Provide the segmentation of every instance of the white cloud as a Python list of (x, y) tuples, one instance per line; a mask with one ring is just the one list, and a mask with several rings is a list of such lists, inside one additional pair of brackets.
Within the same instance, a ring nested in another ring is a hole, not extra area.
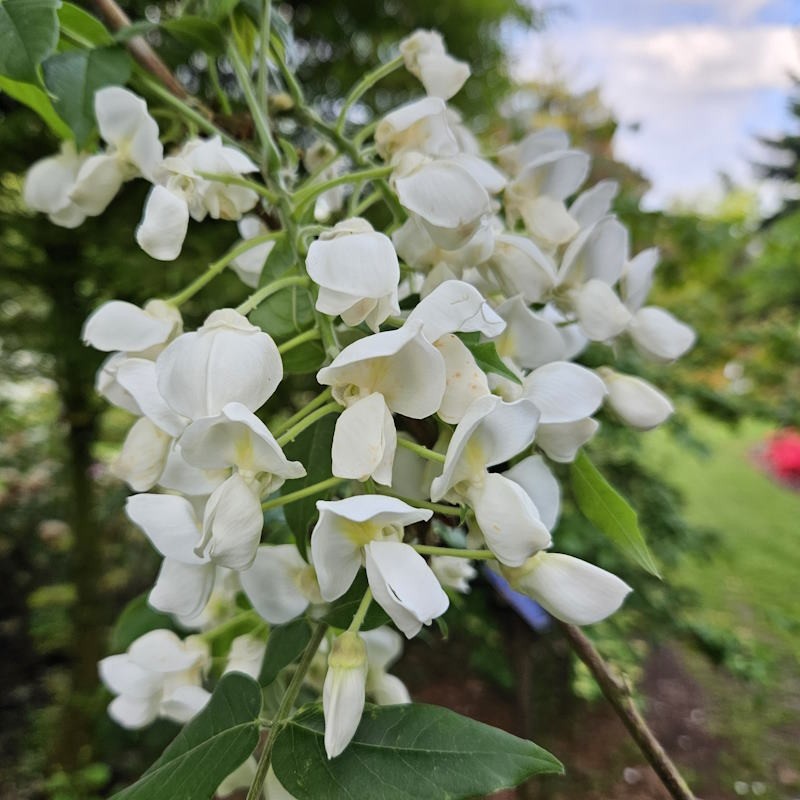
[[(614, 143), (618, 156), (643, 170), (655, 183), (648, 200), (651, 205), (662, 204), (670, 196), (692, 194), (712, 185), (718, 172), (725, 170), (741, 180), (753, 178), (747, 161), (756, 153), (753, 134), (778, 129), (787, 122), (775, 97), (790, 88), (789, 71), (800, 73), (800, 42), (790, 26), (768, 25), (747, 28), (718, 25), (684, 25), (636, 31), (582, 24), (559, 26), (518, 44), (514, 73), (521, 79), (552, 75), (553, 67), (577, 89), (600, 84), (604, 99), (623, 123), (641, 123), (639, 132), (622, 127)], [(757, 0), (738, 0), (740, 11), (758, 5)]]

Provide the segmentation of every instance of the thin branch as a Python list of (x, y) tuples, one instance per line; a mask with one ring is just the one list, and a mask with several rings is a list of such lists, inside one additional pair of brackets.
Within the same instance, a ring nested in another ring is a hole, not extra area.
[[(146, 70), (156, 77), (170, 92), (181, 100), (185, 100), (189, 94), (158, 55), (142, 36), (136, 36), (127, 42), (127, 47), (137, 62)], [(95, 5), (109, 27), (114, 31), (118, 31), (131, 25), (131, 20), (119, 5), (113, 0), (94, 0)]]
[(576, 626), (559, 622), (560, 627), (572, 649), (593, 675), (601, 690), (625, 726), (642, 753), (674, 800), (696, 800), (691, 790), (674, 763), (658, 741), (635, 705), (628, 686), (620, 677), (614, 674), (590, 641)]

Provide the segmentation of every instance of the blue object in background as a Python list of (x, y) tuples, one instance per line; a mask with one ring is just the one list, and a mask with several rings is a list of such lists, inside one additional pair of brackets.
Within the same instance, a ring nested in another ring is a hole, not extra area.
[(496, 571), (484, 566), (482, 572), (483, 576), (493, 587), (525, 621), (535, 632), (544, 632), (551, 626), (551, 619), (547, 612), (535, 601), (529, 597), (513, 589), (505, 578)]

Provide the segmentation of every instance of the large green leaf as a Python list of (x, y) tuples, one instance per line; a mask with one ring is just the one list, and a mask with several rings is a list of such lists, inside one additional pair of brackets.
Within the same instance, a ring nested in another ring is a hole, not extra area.
[(18, 102), (32, 109), (47, 125), (55, 135), (62, 139), (72, 138), (72, 133), (69, 128), (57, 114), (50, 99), (43, 90), (32, 84), (14, 80), (0, 75), (0, 92), (4, 92)]
[(95, 92), (104, 86), (125, 84), (130, 76), (132, 67), (130, 57), (122, 48), (114, 46), (87, 50), (74, 50), (50, 57), (43, 65), (46, 86), (55, 97), (54, 105), (56, 110), (72, 129), (79, 147), (85, 143), (95, 126), (94, 99)]
[(581, 451), (571, 466), (571, 485), (578, 506), (582, 513), (624, 553), (653, 575), (660, 577), (657, 566), (639, 527), (637, 514), (626, 500), (610, 485), (593, 464), (585, 452)]
[(274, 627), (270, 632), (268, 639), (259, 677), (259, 683), (263, 686), (267, 686), (274, 681), (282, 669), (294, 662), (300, 655), (311, 640), (312, 633), (310, 624), (304, 616), (285, 624)]
[(324, 718), (318, 706), (302, 711), (292, 719), (276, 740), (272, 760), (276, 775), (285, 788), (299, 800), (456, 800), (486, 795), (504, 788), (514, 787), (533, 775), (564, 772), (561, 763), (549, 753), (531, 742), (436, 706), (411, 704), (385, 707), (367, 706), (360, 724), (348, 748), (337, 758), (328, 761), (324, 747)]
[(62, 33), (67, 33), (73, 39), (80, 42), (88, 47), (94, 47), (114, 44), (114, 40), (112, 36), (103, 24), (98, 19), (72, 3), (65, 1), (57, 13)]
[(171, 616), (158, 611), (147, 604), (147, 594), (142, 594), (129, 602), (118, 618), (111, 633), (109, 645), (112, 652), (123, 652), (138, 638), (148, 632), (160, 628), (175, 629)]
[(252, 753), (259, 739), (259, 717), (261, 709), (261, 689), (252, 678), (240, 673), (231, 673), (222, 678), (206, 708), (187, 724), (161, 756), (136, 783), (113, 796), (112, 800), (210, 800), (220, 783)]
[(38, 69), (41, 62), (55, 49), (58, 39), (58, 23), (57, 10), (61, 4), (61, 0), (0, 0), (0, 73), (15, 80), (36, 84), (40, 83)]
[[(298, 460), (305, 466), (307, 473), (305, 477), (285, 482), (280, 493), (287, 494), (330, 478), (332, 474), (331, 451), (336, 418), (333, 414), (324, 417), (301, 433), (295, 440), (284, 447), (284, 451), (288, 460)], [(296, 543), (302, 555), (306, 558), (309, 528), (316, 515), (316, 501), (324, 498), (328, 495), (323, 492), (294, 502), (284, 507), (285, 519), (294, 534)]]

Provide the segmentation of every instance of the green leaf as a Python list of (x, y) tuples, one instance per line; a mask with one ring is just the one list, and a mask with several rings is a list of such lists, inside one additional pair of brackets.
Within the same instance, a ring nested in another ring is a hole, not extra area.
[[(351, 586), (346, 593), (331, 604), (330, 609), (323, 618), (324, 622), (335, 628), (344, 629), (348, 628), (362, 600), (368, 585), (365, 570), (360, 570)], [(370, 605), (365, 618), (361, 626), (361, 630), (370, 630), (389, 623), (389, 618), (385, 611), (374, 600)]]
[(139, 637), (152, 630), (163, 628), (174, 630), (175, 628), (171, 616), (157, 611), (147, 604), (147, 594), (142, 594), (128, 603), (117, 620), (111, 633), (109, 644), (111, 651), (116, 653), (124, 651)]
[(660, 577), (657, 566), (638, 525), (638, 516), (628, 502), (610, 485), (593, 464), (585, 452), (581, 451), (571, 466), (570, 471), (572, 488), (579, 510), (624, 553), (653, 575)]
[(57, 11), (61, 4), (61, 0), (0, 0), (0, 73), (15, 80), (35, 84), (40, 84), (38, 68), (42, 61), (53, 52), (57, 44), (59, 31)]
[(112, 800), (210, 800), (220, 783), (252, 753), (259, 739), (259, 717), (261, 709), (261, 691), (259, 685), (250, 677), (240, 673), (231, 673), (222, 677), (205, 709), (188, 723), (159, 758), (136, 783), (113, 796)]
[(495, 343), (491, 341), (485, 342), (480, 342), (480, 333), (458, 333), (457, 335), (473, 355), (479, 368), (488, 373), (495, 373), (501, 375), (518, 384), (523, 383), (520, 379), (502, 360), (497, 352)]
[(290, 350), (282, 356), (284, 374), (303, 374), (311, 372), (315, 372), (321, 367), (325, 357), (325, 351), (323, 346), (320, 341), (310, 341), (294, 348)]
[[(327, 479), (332, 476), (331, 450), (336, 419), (335, 415), (327, 415), (301, 433), (295, 440), (285, 446), (284, 451), (288, 460), (298, 460), (306, 467), (307, 475), (302, 478), (285, 482), (281, 490), (281, 494), (287, 494)], [(316, 501), (327, 496), (326, 491), (294, 502), (284, 507), (285, 518), (294, 535), (297, 546), (303, 556), (307, 561), (307, 548), (309, 527), (316, 516)]]
[(132, 67), (130, 58), (122, 48), (114, 46), (87, 50), (70, 51), (50, 57), (43, 65), (46, 86), (55, 97), (54, 106), (59, 115), (70, 126), (75, 136), (79, 148), (86, 142), (95, 126), (94, 97), (96, 91), (104, 86), (125, 84), (130, 76)]
[(114, 40), (112, 36), (103, 24), (98, 19), (72, 3), (64, 2), (58, 12), (58, 18), (61, 30), (70, 34), (71, 38), (82, 41), (88, 47), (104, 46), (113, 44)]
[(272, 628), (269, 635), (259, 677), (259, 683), (263, 686), (267, 686), (275, 680), (282, 669), (294, 662), (298, 658), (310, 641), (312, 634), (311, 627), (307, 619), (302, 617), (285, 624)]
[(197, 48), (211, 54), (218, 54), (225, 51), (225, 38), (220, 27), (213, 22), (196, 15), (185, 15), (180, 17), (162, 22), (160, 27), (180, 42)]
[(43, 90), (32, 84), (14, 80), (0, 75), (0, 92), (4, 92), (18, 102), (30, 108), (40, 117), (56, 136), (62, 139), (72, 138), (72, 133), (69, 128), (57, 114), (50, 99)]
[(272, 762), (276, 775), (287, 791), (299, 800), (456, 800), (483, 796), (505, 788), (515, 787), (531, 776), (564, 772), (561, 763), (548, 752), (531, 742), (437, 706), (411, 704), (395, 706), (367, 706), (359, 726), (348, 748), (337, 758), (328, 761), (324, 747), (324, 721), (322, 712), (316, 706), (302, 711), (291, 720), (277, 738), (273, 751)]

